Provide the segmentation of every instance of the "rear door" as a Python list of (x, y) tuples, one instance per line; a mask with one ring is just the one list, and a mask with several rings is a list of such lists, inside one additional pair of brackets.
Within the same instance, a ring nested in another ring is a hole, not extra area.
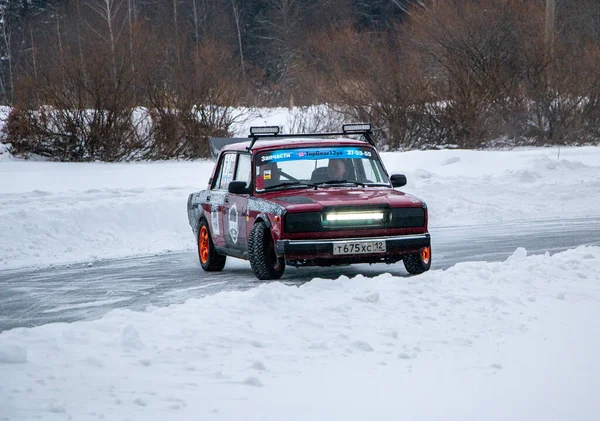
[[(248, 214), (247, 209), (249, 194), (236, 194), (228, 193), (225, 202), (225, 211), (224, 216), (226, 220), (227, 231), (225, 233), (225, 242), (228, 248), (243, 252), (247, 250), (247, 218)], [(244, 153), (238, 153), (233, 180), (246, 182), (250, 187), (251, 179), (251, 163), (250, 154)]]

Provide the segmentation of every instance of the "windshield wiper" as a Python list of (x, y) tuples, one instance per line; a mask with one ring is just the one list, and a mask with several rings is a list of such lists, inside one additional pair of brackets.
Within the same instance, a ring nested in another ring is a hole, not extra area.
[(311, 183), (299, 181), (292, 181), (290, 182), (285, 182), (270, 186), (264, 188), (265, 190), (284, 189), (282, 188), (293, 187), (297, 187), (306, 186), (314, 188), (317, 188), (317, 185)]
[(365, 183), (360, 182), (356, 181), (342, 180), (330, 180), (322, 182), (316, 183), (318, 185), (328, 185), (347, 184), (351, 184), (363, 187), (365, 186)]

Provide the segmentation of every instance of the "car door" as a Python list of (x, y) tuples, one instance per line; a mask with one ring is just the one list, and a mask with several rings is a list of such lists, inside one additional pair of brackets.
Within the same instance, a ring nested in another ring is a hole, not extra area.
[[(225, 242), (227, 247), (242, 253), (247, 250), (247, 218), (248, 214), (247, 209), (249, 194), (238, 194), (228, 193), (225, 202), (225, 210), (224, 217), (226, 220), (227, 230), (225, 233)], [(250, 187), (251, 177), (251, 159), (250, 154), (244, 153), (238, 153), (233, 180), (246, 182)]]
[(229, 183), (233, 178), (236, 154), (234, 153), (226, 153), (221, 157), (220, 166), (209, 196), (207, 200), (210, 205), (210, 219), (209, 221), (213, 243), (218, 247), (227, 247), (225, 231), (227, 225), (223, 225), (227, 222), (225, 216), (226, 209), (225, 206), (227, 198), (227, 190)]

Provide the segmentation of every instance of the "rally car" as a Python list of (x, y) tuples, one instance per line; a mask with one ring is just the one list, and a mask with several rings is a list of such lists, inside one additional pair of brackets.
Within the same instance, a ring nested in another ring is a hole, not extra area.
[(425, 202), (396, 189), (406, 184), (406, 177), (400, 174), (388, 175), (372, 140), (371, 126), (367, 124), (347, 124), (337, 133), (280, 134), (278, 127), (252, 127), (248, 138), (210, 138), (215, 155), (216, 164), (206, 190), (190, 194), (187, 205), (188, 219), (197, 242), (200, 264), (205, 271), (220, 271), (224, 268), (227, 256), (249, 260), (254, 275), (261, 280), (279, 279), (287, 266), (327, 266), (360, 263), (394, 263), (402, 260), (409, 274), (419, 274), (431, 268), (431, 245), (428, 230), (428, 211)]

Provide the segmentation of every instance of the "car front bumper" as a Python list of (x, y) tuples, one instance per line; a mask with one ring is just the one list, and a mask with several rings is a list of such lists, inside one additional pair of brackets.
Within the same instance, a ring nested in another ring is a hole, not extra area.
[[(376, 241), (385, 241), (387, 251), (371, 253), (371, 255), (380, 255), (385, 256), (407, 254), (407, 253), (416, 252), (425, 247), (430, 247), (431, 243), (430, 234), (427, 233), (423, 234), (416, 234), (395, 236), (356, 238), (305, 240), (277, 240), (275, 247), (277, 255), (288, 257), (293, 256), (297, 258), (332, 257), (343, 257), (348, 258), (354, 254), (334, 255), (334, 247), (338, 245), (370, 243)], [(355, 256), (360, 256), (365, 255), (356, 253)]]

